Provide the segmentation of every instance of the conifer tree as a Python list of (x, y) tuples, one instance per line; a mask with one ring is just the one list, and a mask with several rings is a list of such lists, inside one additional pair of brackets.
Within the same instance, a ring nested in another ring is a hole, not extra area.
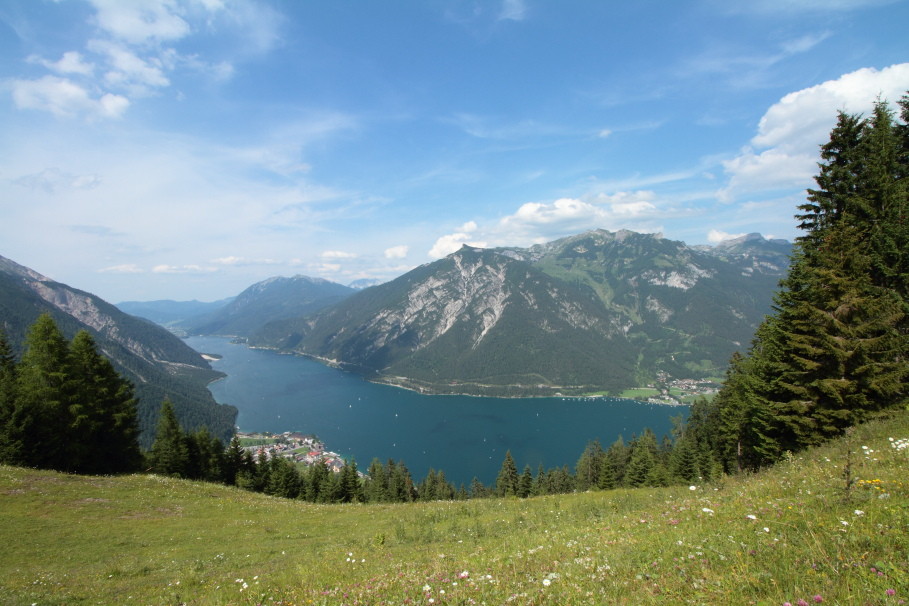
[(524, 468), (522, 473), (519, 478), (517, 492), (517, 496), (521, 498), (526, 498), (532, 495), (534, 482), (531, 468), (528, 463)]
[(189, 462), (189, 454), (183, 432), (177, 420), (173, 404), (169, 399), (165, 399), (162, 404), (156, 428), (156, 434), (148, 458), (151, 469), (156, 474), (172, 476), (185, 477)]
[(16, 361), (4, 330), (0, 326), (0, 463), (11, 463), (16, 461), (21, 450), (21, 437), (14, 427), (16, 411)]
[(131, 384), (120, 376), (109, 361), (98, 353), (94, 340), (87, 331), (80, 331), (72, 341), (69, 352), (69, 411), (70, 415), (68, 469), (79, 473), (100, 474), (125, 472), (137, 470), (142, 462), (138, 442), (139, 433), (136, 401)]
[(499, 496), (513, 496), (517, 494), (518, 486), (518, 474), (515, 462), (509, 450), (506, 454), (496, 481), (496, 491)]
[(576, 465), (576, 486), (578, 491), (585, 491), (591, 488), (596, 488), (600, 479), (601, 471), (605, 454), (598, 440), (593, 440), (587, 444), (583, 452)]
[(63, 335), (49, 314), (42, 314), (29, 329), (26, 339), (26, 349), (17, 368), (17, 399), (12, 422), (13, 440), (21, 444), (14, 463), (44, 468), (64, 470), (68, 469), (69, 435), (67, 431), (71, 423), (67, 388), (69, 347)]

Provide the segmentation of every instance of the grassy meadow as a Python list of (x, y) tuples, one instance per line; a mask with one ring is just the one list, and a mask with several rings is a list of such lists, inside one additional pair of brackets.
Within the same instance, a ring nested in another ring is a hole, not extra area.
[(558, 604), (907, 604), (909, 590), (909, 412), (856, 427), (850, 436), (795, 456), (765, 472), (708, 486), (632, 489), (535, 498), (390, 505), (316, 505), (279, 499), (225, 487), (152, 476), (88, 477), (0, 466), (0, 603), (5, 604)]

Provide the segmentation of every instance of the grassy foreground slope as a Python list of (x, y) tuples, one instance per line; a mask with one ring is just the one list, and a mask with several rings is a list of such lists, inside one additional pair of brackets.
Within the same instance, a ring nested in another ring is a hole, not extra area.
[(0, 604), (508, 604), (797, 604), (799, 600), (832, 604), (899, 604), (909, 599), (909, 446), (909, 412), (857, 428), (851, 436), (799, 455), (763, 473), (710, 486), (624, 490), (513, 500), (484, 500), (403, 505), (317, 505), (288, 501), (219, 486), (151, 476), (85, 477), (0, 466)]

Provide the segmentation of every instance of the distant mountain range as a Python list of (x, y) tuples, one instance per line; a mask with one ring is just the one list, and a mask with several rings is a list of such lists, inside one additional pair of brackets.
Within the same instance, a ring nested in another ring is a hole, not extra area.
[(80, 330), (86, 330), (92, 334), (100, 351), (110, 358), (118, 371), (135, 385), (139, 400), (140, 440), (144, 447), (150, 446), (158, 413), (165, 396), (174, 402), (178, 417), (185, 428), (193, 430), (205, 426), (215, 435), (226, 440), (232, 435), (237, 412), (236, 407), (217, 404), (206, 387), (207, 383), (223, 375), (213, 370), (206, 360), (167, 330), (147, 320), (127, 314), (116, 307), (91, 294), (54, 281), (6, 258), (0, 256), (0, 321), (12, 346), (20, 352), (28, 329), (42, 313), (49, 313), (69, 340)]
[(712, 247), (692, 247), (654, 235), (598, 230), (528, 248), (474, 249), (466, 246), (446, 258), (417, 268), (392, 281), (357, 292), (314, 313), (265, 322), (253, 297), (245, 307), (264, 327), (248, 336), (251, 345), (299, 353), (366, 374), (369, 378), (433, 393), (468, 393), (500, 396), (574, 394), (600, 390), (612, 392), (651, 381), (659, 371), (676, 378), (721, 376), (733, 352), (747, 347), (758, 324), (769, 310), (773, 293), (787, 270), (791, 244), (753, 234)]

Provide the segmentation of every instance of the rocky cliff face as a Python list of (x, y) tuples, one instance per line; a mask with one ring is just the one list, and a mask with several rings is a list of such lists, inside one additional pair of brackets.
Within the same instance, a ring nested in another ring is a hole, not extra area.
[(475, 249), (466, 247), (444, 259), (421, 267), (393, 281), (353, 295), (347, 300), (310, 317), (272, 323), (252, 340), (255, 344), (292, 350), (366, 371), (370, 376), (431, 391), (508, 394), (574, 393), (594, 389), (619, 390), (659, 371), (678, 377), (721, 375), (731, 354), (748, 342), (769, 306), (777, 281), (785, 272), (784, 245), (750, 237), (721, 249), (698, 249), (651, 234), (596, 231), (529, 248)]

